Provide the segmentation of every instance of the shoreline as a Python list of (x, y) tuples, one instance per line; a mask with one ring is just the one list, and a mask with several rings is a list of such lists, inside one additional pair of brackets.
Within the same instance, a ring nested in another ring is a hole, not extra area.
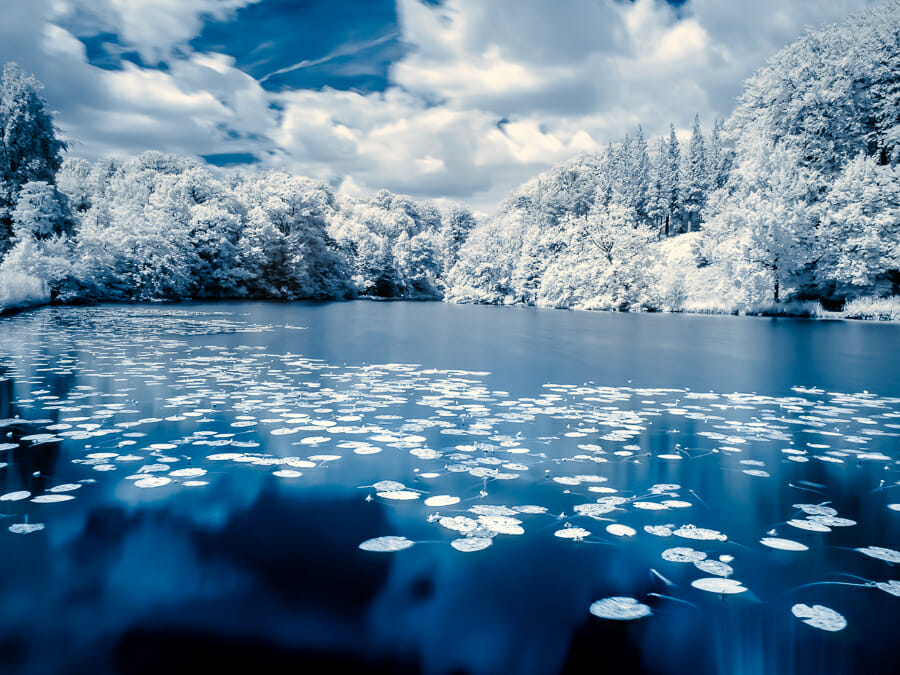
[[(178, 305), (194, 303), (247, 302), (269, 302), (281, 304), (290, 304), (296, 302), (347, 302), (357, 300), (376, 302), (441, 302), (458, 305), (474, 305), (579, 312), (603, 312), (629, 314), (681, 314), (695, 316), (726, 316), (799, 319), (829, 321), (863, 321), (877, 323), (900, 323), (900, 306), (889, 315), (874, 311), (867, 315), (857, 311), (827, 311), (816, 301), (786, 303), (780, 306), (770, 305), (746, 309), (646, 309), (618, 309), (540, 306), (521, 302), (498, 302), (456, 301), (433, 297), (403, 298), (368, 296), (358, 296), (350, 298), (306, 298), (291, 300), (283, 300), (268, 298), (234, 298), (204, 299), (194, 298), (178, 300), (156, 299), (135, 301), (123, 300), (106, 300), (66, 303), (38, 302), (0, 307), (0, 318), (6, 318), (46, 307), (64, 307), (97, 306), (108, 304), (117, 304), (141, 306), (150, 305)], [(890, 299), (864, 298), (865, 301), (877, 302), (881, 300), (890, 301)]]

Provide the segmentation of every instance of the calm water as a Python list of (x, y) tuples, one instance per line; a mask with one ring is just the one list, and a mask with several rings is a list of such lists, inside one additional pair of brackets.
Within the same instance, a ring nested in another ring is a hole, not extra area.
[[(900, 325), (666, 315), (592, 314), (436, 304), (354, 302), (318, 305), (235, 304), (44, 309), (0, 321), (0, 673), (342, 672), (514, 674), (525, 673), (900, 673), (897, 638), (900, 550)], [(615, 596), (633, 600), (592, 604)]]

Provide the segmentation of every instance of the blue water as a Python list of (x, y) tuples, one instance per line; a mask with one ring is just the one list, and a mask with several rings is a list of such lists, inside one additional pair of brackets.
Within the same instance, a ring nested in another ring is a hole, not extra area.
[[(896, 634), (900, 597), (874, 585), (899, 578), (892, 556), (900, 546), (900, 325), (727, 317), (586, 313), (418, 303), (352, 302), (321, 304), (234, 303), (44, 309), (0, 320), (0, 624), (0, 673), (363, 672), (448, 674), (589, 673), (890, 673), (900, 671)], [(673, 547), (727, 566), (741, 593), (705, 592), (691, 583), (717, 574), (661, 556)], [(650, 608), (642, 618), (616, 621), (591, 614), (592, 602), (626, 596)], [(827, 606), (847, 622), (836, 632), (807, 625), (791, 611), (798, 604)], [(404, 536), (403, 551), (371, 552), (365, 541)], [(781, 550), (761, 544), (762, 538), (784, 539), (805, 550)], [(441, 494), (459, 502), (431, 507), (425, 501)], [(484, 550), (457, 550), (477, 542)]]

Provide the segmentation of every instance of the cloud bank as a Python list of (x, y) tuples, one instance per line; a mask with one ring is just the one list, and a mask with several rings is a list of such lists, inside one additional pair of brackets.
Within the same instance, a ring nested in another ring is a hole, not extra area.
[(671, 120), (684, 133), (698, 111), (706, 124), (729, 113), (746, 77), (807, 27), (836, 21), (872, 3), (868, 0), (758, 0), (754, 2), (627, 0), (494, 0), (394, 1), (179, 0), (5, 0), (0, 32), (0, 61), (13, 60), (42, 80), (64, 136), (75, 141), (69, 153), (90, 158), (156, 149), (203, 157), (218, 165), (232, 162), (284, 168), (328, 181), (351, 193), (385, 188), (423, 198), (459, 200), (488, 211), (507, 190), (576, 152), (596, 150), (640, 124), (649, 136), (665, 133)]

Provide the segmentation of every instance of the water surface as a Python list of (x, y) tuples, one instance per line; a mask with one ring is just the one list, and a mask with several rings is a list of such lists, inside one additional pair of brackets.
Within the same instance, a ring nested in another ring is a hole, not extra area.
[[(9, 673), (306, 672), (473, 673), (746, 673), (897, 672), (895, 559), (900, 543), (898, 436), (900, 432), (900, 325), (779, 319), (584, 313), (418, 303), (315, 304), (246, 303), (44, 309), (0, 320), (0, 671)], [(643, 617), (616, 621), (591, 614), (593, 602), (622, 596), (647, 606)], [(821, 630), (791, 612), (798, 605), (828, 607), (847, 622), (839, 631)], [(733, 594), (702, 591), (703, 579), (724, 579)], [(402, 551), (372, 552), (386, 543)]]

